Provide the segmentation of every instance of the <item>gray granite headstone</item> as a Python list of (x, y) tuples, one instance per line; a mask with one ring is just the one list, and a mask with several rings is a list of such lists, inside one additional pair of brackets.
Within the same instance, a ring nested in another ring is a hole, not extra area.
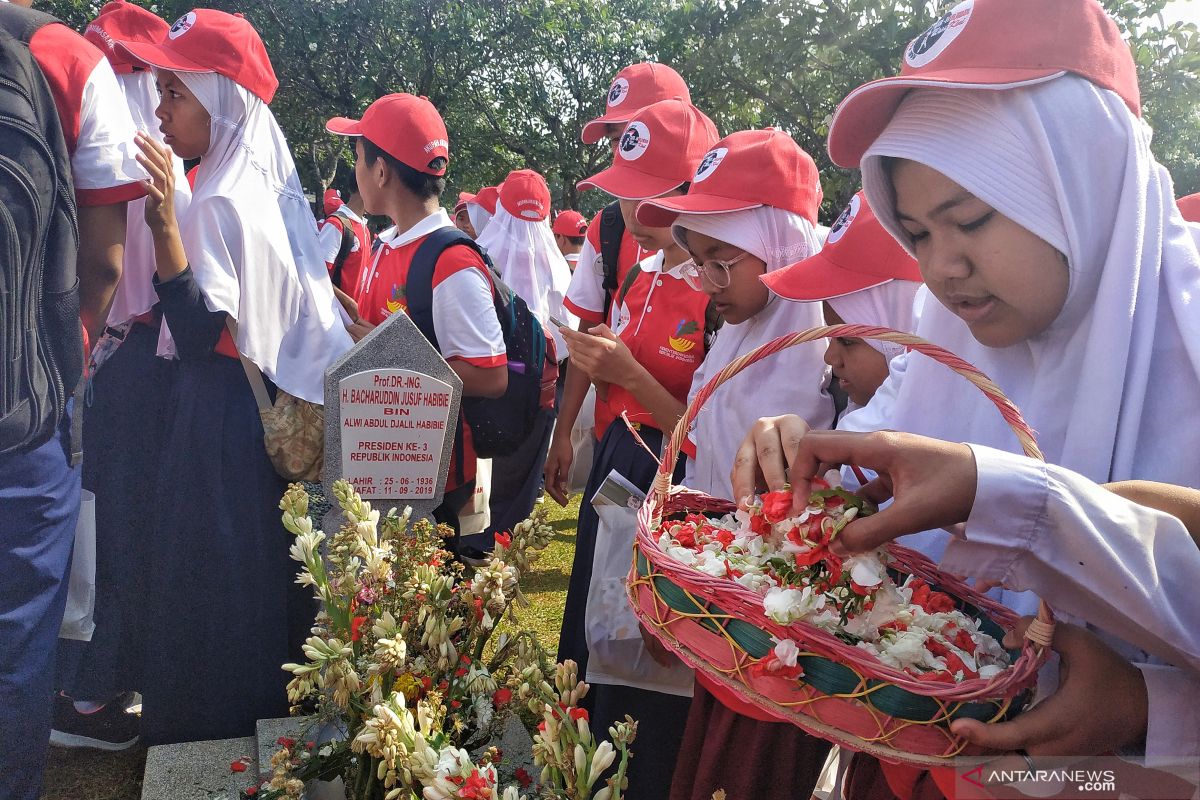
[[(384, 513), (391, 507), (412, 506), (414, 518), (426, 517), (442, 500), (461, 403), (462, 381), (405, 313), (394, 313), (327, 369), (325, 376), (325, 484), (328, 489), (338, 478), (348, 478), (362, 497)], [(325, 520), (325, 530), (335, 530), (340, 524), (340, 512), (336, 507)]]
[[(184, 743), (151, 747), (148, 751), (142, 787), (142, 800), (238, 800), (241, 791), (256, 783), (260, 766), (256, 759), (256, 737), (245, 738)], [(245, 770), (238, 772), (231, 768), (234, 762), (245, 764)]]

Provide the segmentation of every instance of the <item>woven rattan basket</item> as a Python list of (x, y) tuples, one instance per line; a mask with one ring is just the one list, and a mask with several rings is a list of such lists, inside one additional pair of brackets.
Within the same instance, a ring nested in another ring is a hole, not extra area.
[[(1012, 718), (1027, 705), (1038, 670), (1045, 660), (1053, 628), (1052, 612), (1043, 602), (1019, 654), (1008, 668), (990, 679), (970, 679), (952, 684), (920, 681), (879, 661), (875, 656), (803, 621), (782, 625), (766, 616), (760, 595), (726, 578), (715, 578), (669, 558), (659, 547), (656, 534), (663, 520), (682, 513), (725, 513), (734, 509), (733, 503), (671, 485), (671, 472), (691, 424), (714, 390), (746, 368), (784, 349), (827, 337), (857, 337), (896, 342), (943, 364), (974, 384), (994, 403), (1030, 457), (1042, 459), (1032, 433), (1018, 411), (994, 383), (964, 360), (915, 336), (877, 327), (842, 325), (817, 328), (778, 338), (731, 362), (696, 394), (672, 435), (651, 490), (639, 514), (633, 561), (626, 586), (632, 607), (647, 629), (661, 642), (715, 684), (781, 721), (790, 722), (817, 736), (888, 761), (930, 767), (945, 766), (949, 758), (974, 752), (948, 729), (950, 720), (967, 717), (993, 722)], [(1017, 620), (1013, 612), (938, 569), (928, 558), (908, 548), (891, 544), (893, 578), (912, 573), (953, 598), (958, 608), (979, 621), (982, 629), (999, 639)], [(772, 637), (793, 639), (800, 647), (803, 678), (789, 679), (749, 669), (773, 649)]]

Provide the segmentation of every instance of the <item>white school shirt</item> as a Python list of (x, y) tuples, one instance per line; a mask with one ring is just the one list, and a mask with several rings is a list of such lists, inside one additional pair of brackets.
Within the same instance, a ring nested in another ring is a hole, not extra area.
[(1200, 605), (1194, 589), (1200, 578), (1200, 550), (1182, 523), (1171, 515), (1125, 500), (1069, 469), (972, 443), (978, 471), (976, 497), (963, 538), (951, 537), (939, 566), (948, 572), (1001, 581), (1014, 589), (1035, 590), (1054, 610), (1085, 619), (1088, 623), (1175, 665), (1137, 664), (1145, 679), (1150, 706), (1145, 756), (1160, 763), (1200, 755)]

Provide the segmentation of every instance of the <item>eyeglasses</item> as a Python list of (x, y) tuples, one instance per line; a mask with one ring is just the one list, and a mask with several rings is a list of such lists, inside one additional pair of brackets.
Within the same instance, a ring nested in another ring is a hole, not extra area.
[(703, 278), (719, 290), (729, 287), (731, 281), (730, 269), (749, 255), (748, 251), (731, 259), (723, 261), (714, 259), (706, 260), (699, 264), (693, 259), (683, 262), (680, 266), (681, 275), (691, 288), (697, 291), (703, 291)]

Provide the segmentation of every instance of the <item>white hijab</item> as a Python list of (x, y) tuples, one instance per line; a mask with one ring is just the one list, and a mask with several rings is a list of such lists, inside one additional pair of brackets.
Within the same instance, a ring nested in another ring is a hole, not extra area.
[[(896, 220), (893, 191), (882, 164), (883, 155), (911, 159), (934, 168), (1066, 254), (1071, 279), (1064, 308), (1045, 333), (999, 350), (978, 343), (960, 319), (937, 302), (926, 302), (917, 333), (968, 360), (997, 382), (1035, 429), (1046, 459), (1099, 482), (1139, 478), (1199, 487), (1200, 417), (1194, 411), (1200, 392), (1200, 256), (1193, 235), (1175, 211), (1170, 177), (1149, 152), (1150, 132), (1117, 95), (1071, 75), (1035, 86), (1003, 91), (912, 91), (862, 161), (866, 194), (881, 223), (911, 252), (911, 242)], [(907, 373), (888, 403), (858, 411), (857, 429), (890, 428), (1017, 451), (1017, 442), (993, 406), (968, 383), (921, 356), (907, 355)]]
[(227, 312), (237, 323), (236, 347), (284, 391), (311, 402), (323, 403), (324, 370), (353, 345), (344, 327), (340, 306), (334, 296), (317, 237), (316, 221), (302, 191), (287, 142), (270, 109), (258, 98), (228, 78), (212, 73), (176, 73), (211, 115), (211, 142), (197, 173), (196, 189), (188, 214), (181, 219), (181, 234), (186, 254), (210, 310)]
[(566, 312), (563, 304), (571, 279), (570, 269), (555, 242), (548, 220), (533, 221), (520, 219), (499, 204), (484, 232), (478, 236), (477, 243), (487, 250), (503, 281), (523, 299), (554, 341), (558, 358), (566, 357), (566, 347), (557, 326), (550, 322), (551, 315), (569, 323), (575, 319)]
[[(923, 284), (913, 281), (894, 279), (882, 284), (826, 300), (845, 324), (860, 324), (886, 327), (905, 332), (913, 332), (916, 328), (915, 297)], [(904, 346), (890, 342), (870, 339), (862, 340), (889, 361), (907, 350)]]
[[(697, 456), (687, 461), (685, 485), (717, 497), (732, 499), (731, 467), (745, 433), (759, 417), (791, 413), (799, 414), (814, 428), (830, 428), (834, 414), (833, 400), (825, 390), (830, 375), (823, 358), (827, 342), (823, 339), (789, 348), (745, 369), (713, 393), (697, 417), (689, 434)], [(713, 215), (680, 215), (671, 232), (678, 243), (685, 244), (686, 231), (695, 231), (744, 250), (765, 261), (768, 273), (819, 252), (820, 244), (813, 225), (801, 216), (778, 208), (764, 206), (753, 209)], [(820, 303), (787, 302), (771, 292), (766, 306), (750, 319), (737, 325), (724, 324), (693, 378), (689, 399), (726, 365), (747, 352), (778, 337), (824, 324)]]
[(469, 201), (466, 205), (468, 217), (474, 230), (475, 230), (477, 239), (481, 236), (490, 223), (492, 216), (484, 207), (476, 203)]
[[(126, 214), (127, 225), (122, 276), (115, 290), (107, 321), (109, 326), (118, 326), (150, 310), (159, 301), (152, 282), (156, 263), (151, 232), (144, 219), (145, 197), (129, 202)], [(124, 95), (136, 128), (162, 143), (162, 137), (155, 111), (159, 103), (159, 97), (152, 72), (140, 70), (129, 73), (118, 73), (116, 77)], [(191, 194), (182, 160), (173, 156), (175, 183), (174, 205), (177, 215), (181, 217), (186, 213)]]

